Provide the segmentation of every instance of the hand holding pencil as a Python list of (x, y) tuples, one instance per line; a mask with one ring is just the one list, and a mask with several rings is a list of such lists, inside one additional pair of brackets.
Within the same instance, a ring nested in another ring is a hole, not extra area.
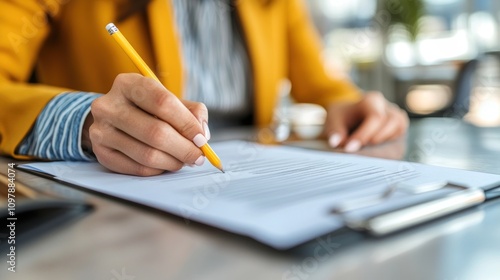
[(206, 108), (203, 104), (179, 99), (165, 88), (130, 45), (114, 25), (110, 24), (106, 29), (112, 30), (111, 34), (144, 75), (130, 73), (118, 75), (110, 91), (93, 102), (89, 116), (93, 118), (93, 122), (89, 129), (89, 135), (93, 150), (99, 162), (110, 170), (121, 173), (144, 176), (160, 174), (166, 171), (175, 171), (180, 169), (185, 165), (203, 165), (206, 156), (212, 164), (222, 171), (222, 165), (220, 160), (207, 143), (210, 137), (210, 133), (208, 129), (208, 113)]

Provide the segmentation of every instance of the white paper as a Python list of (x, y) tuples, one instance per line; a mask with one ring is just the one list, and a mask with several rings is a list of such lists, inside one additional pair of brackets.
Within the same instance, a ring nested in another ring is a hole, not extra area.
[[(218, 142), (211, 145), (223, 162), (226, 172), (222, 173), (207, 162), (201, 167), (186, 167), (178, 172), (151, 177), (138, 177), (112, 173), (96, 163), (68, 162), (32, 163), (22, 167), (50, 174), (61, 180), (103, 193), (166, 211), (180, 216), (251, 237), (271, 246), (282, 249), (294, 246), (343, 227), (342, 217), (331, 213), (332, 208), (350, 200), (379, 195), (396, 182), (406, 182), (410, 184), (419, 184), (446, 180), (469, 187), (483, 187), (500, 182), (500, 175), (481, 173), (405, 162), (280, 146), (267, 146), (241, 141)], [(389, 200), (385, 204), (395, 203), (402, 200), (398, 198)]]

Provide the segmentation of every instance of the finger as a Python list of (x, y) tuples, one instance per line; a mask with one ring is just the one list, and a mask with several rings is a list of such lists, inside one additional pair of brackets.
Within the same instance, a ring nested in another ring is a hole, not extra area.
[[(152, 147), (166, 152), (183, 162), (189, 164), (194, 164), (202, 155), (201, 150), (195, 146), (192, 142), (183, 137), (174, 129), (166, 123), (152, 116), (140, 109), (126, 102), (117, 107), (104, 99), (108, 96), (104, 96), (95, 100), (92, 104), (92, 113), (97, 121), (96, 124), (101, 123), (101, 129), (104, 130), (103, 125), (108, 123), (107, 127), (115, 127), (142, 142), (147, 144)], [(100, 140), (104, 137), (98, 137)]]
[(348, 139), (345, 146), (345, 152), (355, 152), (359, 150), (363, 146), (370, 142), (370, 141), (382, 126), (386, 120), (385, 116), (383, 116), (376, 114), (371, 114), (366, 117), (361, 124), (352, 134)]
[(140, 176), (150, 176), (162, 174), (165, 170), (158, 169), (147, 167), (138, 163), (120, 152), (103, 146), (98, 145), (94, 147), (94, 152), (100, 164), (114, 172), (133, 175)]
[(348, 126), (341, 112), (332, 107), (328, 112), (328, 120), (325, 125), (325, 133), (328, 139), (328, 143), (330, 147), (335, 148), (339, 146), (346, 138), (348, 134)]
[[(160, 83), (150, 78), (143, 77), (139, 80), (134, 80), (127, 77), (127, 81), (120, 81), (129, 88), (122, 91), (125, 97), (137, 106), (150, 114), (155, 116), (171, 125), (176, 130), (187, 139), (192, 141), (198, 134), (202, 134), (203, 130), (201, 125), (196, 118), (176, 96), (170, 92)], [(115, 79), (124, 79), (119, 76)]]
[(328, 143), (330, 147), (335, 148), (337, 147), (344, 142), (347, 136), (347, 128), (345, 124), (340, 122), (341, 121), (334, 121), (329, 129), (329, 132), (327, 132), (328, 138)]
[(117, 115), (112, 121), (113, 125), (120, 130), (134, 138), (158, 150), (164, 151), (183, 163), (194, 164), (201, 161), (203, 157), (202, 151), (191, 141), (180, 135), (178, 131), (168, 124), (135, 107), (131, 107), (125, 115), (118, 117)]
[(370, 141), (370, 144), (379, 144), (383, 142), (388, 140), (397, 133), (401, 125), (402, 127), (402, 122), (398, 117), (396, 114), (390, 114), (387, 119), (387, 122), (381, 127), (379, 131), (377, 131)]
[(173, 171), (179, 171), (185, 164), (171, 155), (168, 154), (163, 151), (156, 149), (139, 141), (120, 131), (115, 129), (112, 133), (108, 133), (106, 137), (112, 145), (103, 145), (107, 147), (119, 151), (141, 165), (152, 168)]
[(181, 100), (181, 101), (184, 105), (200, 122), (200, 123), (204, 122), (208, 122), (208, 118), (209, 118), (208, 114), (208, 110), (205, 104), (199, 102), (195, 102), (187, 100)]
[(355, 131), (351, 135), (346, 142), (345, 149), (346, 152), (356, 152), (363, 146), (369, 143), (373, 136), (376, 134), (377, 130), (381, 128), (386, 118), (387, 102), (382, 94), (376, 91), (372, 91), (367, 93), (359, 104), (358, 108), (360, 115), (365, 117), (364, 118), (361, 123)]
[(397, 139), (399, 137), (405, 132), (408, 126), (409, 120), (407, 115), (405, 111), (401, 110), (396, 104), (390, 103), (388, 108), (388, 112), (387, 123), (381, 129), (372, 139), (370, 142), (373, 144), (378, 144), (385, 141)]
[(403, 110), (398, 108), (398, 112), (400, 123), (399, 127), (397, 128), (395, 132), (392, 136), (387, 139), (390, 140), (394, 140), (399, 138), (406, 133), (407, 129), (408, 129), (410, 120), (409, 119), (407, 112)]
[(181, 101), (192, 114), (197, 118), (199, 122), (202, 126), (204, 133), (205, 136), (207, 140), (210, 140), (211, 136), (208, 124), (208, 117), (209, 119), (208, 110), (204, 103), (190, 101), (186, 100), (181, 100)]

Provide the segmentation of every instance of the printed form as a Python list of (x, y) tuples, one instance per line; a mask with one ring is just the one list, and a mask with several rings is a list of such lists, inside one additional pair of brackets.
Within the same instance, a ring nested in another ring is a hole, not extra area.
[[(266, 146), (250, 142), (239, 141), (218, 142), (211, 145), (224, 163), (226, 173), (222, 173), (208, 163), (200, 167), (186, 167), (179, 171), (151, 177), (137, 177), (110, 172), (97, 163), (79, 162), (49, 162), (25, 164), (20, 167), (48, 174), (60, 180), (89, 189), (165, 211), (187, 219), (207, 224), (256, 239), (273, 247), (282, 249), (289, 248), (344, 227), (343, 217), (332, 210), (350, 201), (378, 199), (393, 185), (403, 182), (407, 185), (419, 185), (447, 181), (473, 188), (482, 188), (500, 182), (500, 175), (491, 174), (360, 156), (282, 146)], [(413, 200), (429, 194), (411, 194), (396, 191), (388, 198), (366, 209), (377, 211), (393, 204), (409, 203)]]

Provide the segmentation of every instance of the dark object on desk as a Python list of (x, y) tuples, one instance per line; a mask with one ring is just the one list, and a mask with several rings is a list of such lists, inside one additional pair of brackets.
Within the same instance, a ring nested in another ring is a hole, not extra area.
[(479, 59), (474, 59), (465, 63), (459, 71), (455, 79), (454, 84), (454, 98), (451, 105), (449, 109), (450, 115), (451, 116), (459, 118), (462, 118), (468, 113), (470, 104), (470, 95), (473, 89), (474, 85), (474, 80), (473, 78), (479, 63)]
[(500, 198), (500, 187), (499, 187), (486, 191), (485, 196), (486, 194), (486, 200), (490, 200)]
[[(7, 207), (0, 209), (0, 219), (8, 224), (1, 227), (0, 234), (2, 241), (0, 243), (0, 251), (5, 250), (11, 246), (21, 247), (30, 241), (43, 235), (67, 223), (83, 216), (91, 210), (91, 206), (85, 203), (76, 201), (69, 201), (50, 199), (44, 199), (40, 200), (26, 201), (17, 205), (15, 211), (16, 220), (7, 220), (9, 217)], [(9, 244), (7, 241), (11, 233), (11, 229), (7, 226), (10, 222), (14, 222), (15, 244)]]
[[(7, 191), (6, 176), (0, 175), (0, 196), (2, 200), (0, 203), (0, 219), (6, 223), (0, 229), (0, 253), (14, 245), (17, 248), (22, 247), (31, 240), (39, 237), (67, 223), (83, 216), (90, 212), (92, 206), (82, 201), (68, 200), (57, 198), (48, 197), (16, 181), (15, 192), (9, 196)], [(8, 197), (12, 199), (8, 205)]]
[[(469, 112), (471, 96), (474, 92), (475, 87), (498, 87), (500, 82), (500, 78), (497, 73), (500, 69), (500, 52), (487, 52), (478, 57), (468, 61), (460, 69), (455, 79), (454, 86), (454, 98), (446, 116), (451, 117), (462, 118)], [(489, 71), (481, 71), (485, 69)], [(497, 71), (490, 71), (494, 69)]]
[[(2, 252), (11, 246), (15, 246), (17, 248), (22, 247), (30, 241), (56, 229), (57, 228), (90, 212), (92, 206), (84, 202), (79, 201), (56, 199), (38, 198), (35, 199), (31, 198), (26, 198), (16, 201), (15, 207), (12, 210), (6, 205), (0, 208), (0, 219), (6, 223), (0, 230), (0, 252)], [(10, 211), (15, 215), (9, 215)]]

